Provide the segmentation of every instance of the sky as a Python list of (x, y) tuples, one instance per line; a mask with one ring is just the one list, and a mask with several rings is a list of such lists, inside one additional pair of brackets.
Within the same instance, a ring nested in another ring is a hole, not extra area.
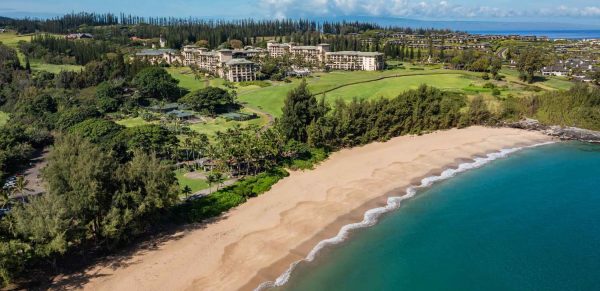
[(590, 24), (600, 25), (600, 0), (417, 0), (142, 0), (0, 0), (0, 16), (19, 17), (31, 16), (36, 17), (51, 17), (74, 11), (124, 13), (143, 16), (162, 16), (215, 18), (325, 18), (329, 17), (350, 18), (358, 16), (404, 18), (426, 20), (510, 21), (533, 22), (554, 22)]

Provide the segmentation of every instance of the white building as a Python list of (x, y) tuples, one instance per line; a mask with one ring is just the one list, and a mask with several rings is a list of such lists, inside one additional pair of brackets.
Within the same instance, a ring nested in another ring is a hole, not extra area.
[(374, 71), (384, 69), (384, 54), (376, 52), (368, 52), (346, 51), (341, 51), (339, 52), (328, 52), (325, 56), (325, 66), (331, 69), (338, 70), (351, 70)]
[(199, 47), (192, 45), (184, 46), (183, 53), (183, 63), (187, 66), (195, 66), (202, 70), (214, 75), (221, 77), (229, 81), (234, 82), (252, 81), (256, 80), (256, 74), (259, 69), (258, 65), (253, 62), (245, 58), (260, 56), (264, 51), (259, 49), (252, 49), (236, 50), (224, 49), (216, 51), (208, 51), (208, 49)]
[(314, 46), (297, 46), (292, 43), (284, 43), (282, 44), (271, 41), (267, 43), (268, 54), (272, 57), (279, 57), (287, 55), (301, 59), (306, 63), (313, 66), (323, 65), (334, 70), (363, 70), (367, 71), (382, 70), (384, 67), (384, 54), (376, 52), (366, 52), (350, 51), (330, 52), (330, 44), (321, 44)]

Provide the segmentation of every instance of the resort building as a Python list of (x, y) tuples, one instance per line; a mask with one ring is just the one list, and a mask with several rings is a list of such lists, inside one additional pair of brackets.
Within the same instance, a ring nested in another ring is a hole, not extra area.
[(256, 80), (256, 74), (259, 69), (258, 65), (246, 58), (259, 57), (267, 53), (262, 49), (257, 49), (249, 47), (236, 50), (224, 49), (216, 51), (209, 51), (205, 48), (198, 47), (193, 45), (189, 45), (183, 47), (183, 63), (187, 66), (195, 66), (199, 69), (211, 74), (221, 77), (229, 81), (234, 82), (252, 81)]
[(376, 52), (368, 52), (346, 51), (342, 51), (338, 52), (328, 52), (325, 56), (326, 61), (325, 64), (326, 67), (334, 70), (351, 70), (374, 71), (384, 69), (384, 54)]
[(282, 44), (272, 41), (267, 44), (267, 49), (271, 57), (279, 57), (287, 55), (294, 57), (300, 58), (306, 63), (313, 66), (323, 65), (328, 68), (336, 70), (362, 70), (369, 71), (382, 70), (384, 67), (384, 54), (375, 52), (344, 51), (336, 52), (330, 52), (330, 44), (321, 44), (314, 46), (297, 46), (292, 43), (284, 43)]
[(309, 64), (317, 65), (324, 62), (325, 53), (330, 51), (330, 44), (321, 44), (314, 46), (297, 46), (293, 43), (285, 43), (281, 44), (273, 41), (267, 42), (267, 48), (268, 52), (271, 57), (279, 57), (283, 56), (288, 55), (302, 59), (305, 62)]
[(239, 82), (252, 81), (256, 80), (256, 73), (258, 70), (257, 66), (254, 62), (241, 58), (236, 58), (225, 62), (220, 75), (227, 80), (234, 82)]
[(146, 61), (152, 64), (162, 64), (160, 63), (172, 64), (177, 62), (181, 63), (182, 59), (178, 51), (174, 49), (145, 49), (135, 54), (136, 58)]

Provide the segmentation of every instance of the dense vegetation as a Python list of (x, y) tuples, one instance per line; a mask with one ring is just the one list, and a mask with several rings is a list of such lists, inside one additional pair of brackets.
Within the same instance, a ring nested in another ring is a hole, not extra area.
[(116, 47), (112, 44), (106, 41), (88, 40), (70, 40), (62, 37), (45, 34), (32, 36), (31, 42), (21, 42), (19, 45), (20, 50), (27, 56), (32, 59), (41, 59), (48, 63), (57, 64), (72, 64), (85, 65), (93, 60), (100, 60), (107, 52), (116, 52)]
[[(389, 139), (396, 136), (478, 124), (494, 124), (502, 120), (533, 116), (548, 124), (573, 125), (600, 130), (600, 89), (585, 86), (521, 98), (498, 98), (499, 110), (491, 110), (482, 96), (469, 98), (464, 94), (423, 86), (388, 99), (325, 102), (317, 99), (304, 82), (289, 92), (285, 99), (282, 117), (271, 126), (235, 126), (209, 137), (180, 127), (172, 128), (163, 120), (127, 128), (114, 122), (119, 117), (152, 105), (164, 105), (168, 102), (179, 102), (210, 117), (239, 107), (234, 90), (209, 86), (189, 93), (163, 68), (126, 58), (129, 37), (155, 38), (162, 34), (173, 48), (198, 41), (212, 48), (223, 46), (263, 45), (266, 37), (312, 45), (327, 40), (334, 50), (384, 50), (389, 57), (401, 60), (421, 60), (428, 56), (448, 61), (455, 68), (485, 73), (497, 78), (501, 63), (499, 58), (469, 50), (454, 54), (409, 48), (401, 45), (380, 46), (366, 43), (352, 33), (363, 33), (376, 39), (378, 31), (428, 34), (433, 31), (381, 27), (366, 23), (321, 23), (303, 20), (233, 21), (206, 21), (193, 19), (149, 18), (107, 14), (72, 14), (50, 20), (0, 19), (0, 25), (12, 27), (23, 33), (39, 30), (48, 33), (92, 32), (97, 39), (72, 41), (49, 35), (36, 36), (30, 44), (20, 43), (27, 59), (43, 59), (48, 62), (83, 64), (85, 69), (77, 72), (63, 71), (55, 73), (31, 71), (27, 61), (22, 65), (16, 50), (0, 44), (0, 110), (10, 113), (10, 122), (0, 127), (0, 181), (24, 169), (44, 149), (51, 149), (42, 175), (48, 186), (46, 194), (14, 200), (15, 194), (23, 194), (26, 185), (23, 181), (11, 191), (0, 189), (0, 208), (11, 210), (0, 217), (0, 286), (40, 269), (55, 271), (69, 258), (84, 261), (89, 254), (107, 253), (147, 234), (161, 231), (161, 226), (200, 221), (220, 214), (266, 191), (287, 173), (284, 168), (308, 168), (325, 158), (330, 151)], [(206, 170), (207, 182), (218, 190), (205, 197), (189, 197), (190, 191), (181, 191), (174, 173), (174, 169), (200, 167), (199, 160)], [(259, 75), (260, 79), (284, 80), (287, 67), (303, 65), (299, 59), (266, 59)], [(525, 81), (533, 81), (533, 74), (544, 61), (536, 52), (516, 52), (515, 59)], [(220, 189), (225, 180), (232, 177), (239, 179), (235, 184)], [(251, 84), (260, 86), (272, 83), (260, 81)]]
[(503, 118), (514, 119), (525, 117), (537, 118), (540, 122), (550, 125), (572, 126), (595, 130), (600, 130), (600, 89), (596, 87), (584, 85), (578, 85), (566, 91), (547, 92), (539, 96), (534, 96), (522, 99), (512, 98), (503, 102)]
[[(304, 81), (298, 88), (289, 93), (286, 100), (280, 125), (282, 132), (290, 139), (305, 142), (312, 146), (333, 149), (361, 145), (373, 141), (380, 141), (404, 134), (416, 134), (441, 129), (485, 123), (490, 120), (491, 114), (485, 115), (481, 118), (471, 118), (473, 111), (463, 115), (460, 110), (467, 105), (466, 97), (460, 94), (444, 92), (431, 87), (422, 86), (417, 90), (410, 90), (392, 99), (380, 99), (372, 101), (356, 100), (348, 103), (338, 100), (331, 110), (324, 100), (317, 102), (316, 98), (310, 93)], [(472, 103), (477, 107), (481, 103)], [(480, 109), (487, 111), (487, 108)]]
[(211, 86), (192, 92), (182, 97), (179, 101), (190, 106), (194, 111), (205, 113), (214, 116), (218, 113), (226, 112), (237, 108), (236, 107), (235, 94), (233, 93), (217, 87), (209, 87)]

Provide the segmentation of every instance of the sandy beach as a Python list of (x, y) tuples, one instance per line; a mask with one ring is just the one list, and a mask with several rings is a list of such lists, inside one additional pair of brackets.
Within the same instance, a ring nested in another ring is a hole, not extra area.
[(126, 259), (114, 264), (107, 263), (94, 266), (78, 276), (79, 284), (61, 285), (67, 278), (57, 278), (56, 290), (67, 286), (76, 289), (105, 290), (253, 290), (262, 282), (274, 280), (288, 268), (290, 264), (304, 258), (319, 241), (335, 236), (343, 225), (361, 221), (366, 210), (386, 204), (387, 197), (401, 195), (408, 186), (418, 183), (421, 179), (476, 157), (507, 148), (530, 145), (551, 140), (538, 132), (504, 128), (471, 127), (464, 129), (456, 129), (419, 136), (405, 136), (396, 138), (384, 143), (374, 143), (366, 146), (338, 151), (313, 170), (295, 172), (275, 185), (270, 191), (234, 209), (216, 221), (178, 233), (173, 239), (165, 240), (152, 249), (140, 249)]

